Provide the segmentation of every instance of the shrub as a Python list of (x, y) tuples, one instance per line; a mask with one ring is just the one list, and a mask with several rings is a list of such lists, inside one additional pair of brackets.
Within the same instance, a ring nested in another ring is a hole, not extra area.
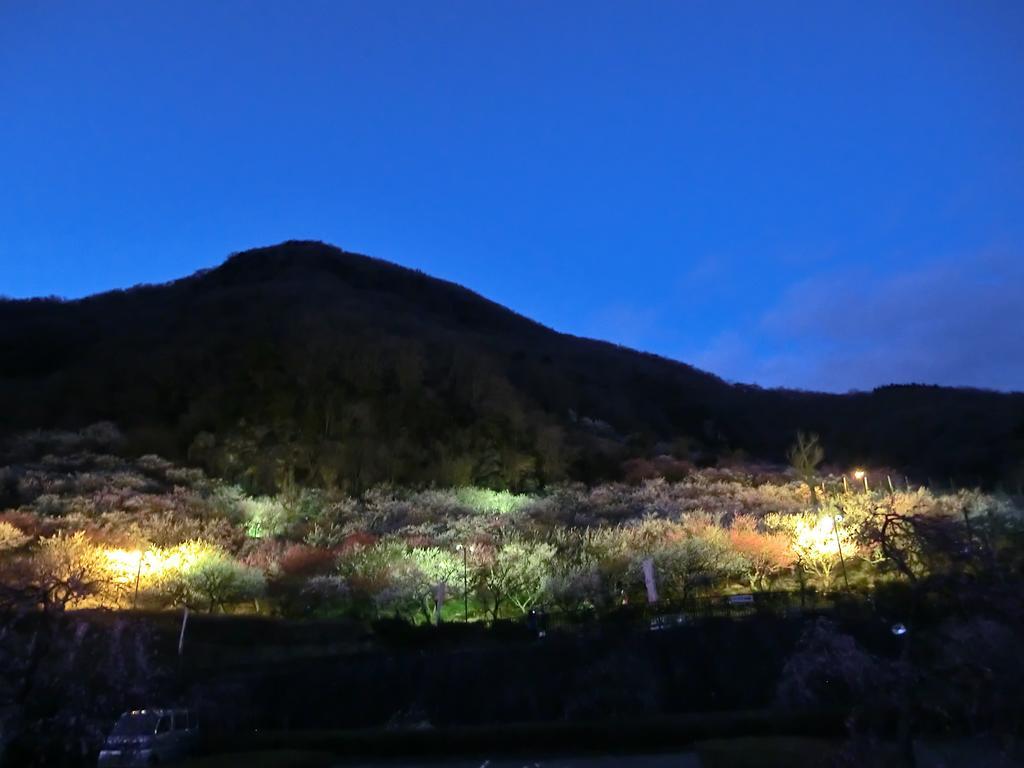
[(19, 548), (29, 541), (30, 537), (26, 535), (18, 528), (12, 524), (6, 521), (0, 520), (0, 553), (2, 553)]
[(23, 534), (33, 538), (43, 533), (52, 533), (46, 529), (53, 527), (52, 522), (48, 525), (41, 521), (37, 516), (26, 510), (10, 510), (0, 514), (0, 520), (1, 520), (20, 530)]

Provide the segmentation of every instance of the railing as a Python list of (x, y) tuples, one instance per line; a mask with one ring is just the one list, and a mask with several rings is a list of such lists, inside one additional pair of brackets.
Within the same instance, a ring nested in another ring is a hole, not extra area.
[(546, 620), (553, 626), (579, 626), (590, 622), (609, 623), (651, 622), (651, 627), (657, 629), (711, 619), (740, 618), (762, 615), (779, 617), (819, 613), (857, 615), (873, 611), (873, 597), (871, 593), (819, 592), (812, 590), (796, 591), (757, 592), (735, 595), (706, 595), (690, 596), (684, 599), (659, 600), (655, 603), (635, 602), (600, 611), (595, 609), (553, 610), (547, 612)]

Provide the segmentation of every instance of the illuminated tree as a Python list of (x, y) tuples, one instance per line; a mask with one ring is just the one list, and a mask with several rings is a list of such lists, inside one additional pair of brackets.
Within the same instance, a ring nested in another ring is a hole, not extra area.
[(445, 583), (447, 591), (454, 595), (462, 593), (463, 560), (453, 552), (435, 547), (411, 549), (410, 556), (419, 575), (418, 586), (419, 601), (428, 621), (434, 604), (435, 590), (438, 584)]
[(798, 566), (819, 578), (825, 586), (830, 585), (834, 570), (844, 556), (849, 558), (859, 552), (851, 528), (837, 521), (838, 509), (831, 508), (823, 513), (807, 513), (783, 516), (773, 515), (765, 519), (770, 529), (784, 532), (790, 539), (790, 546), (797, 559)]
[(629, 566), (629, 561), (621, 555), (621, 534), (617, 529), (577, 528), (556, 527), (547, 534), (548, 543), (555, 547), (556, 554), (547, 588), (551, 601), (565, 611), (574, 611), (587, 608), (608, 608), (612, 603), (615, 591), (610, 585), (621, 581)]
[(461, 586), (462, 560), (453, 553), (436, 547), (410, 548), (404, 541), (389, 539), (367, 546), (359, 546), (343, 554), (338, 565), (339, 573), (349, 586), (352, 596), (364, 609), (369, 606), (378, 614), (392, 614), (409, 619), (419, 616), (428, 621), (432, 617), (436, 586), (442, 582), (455, 589)]
[(729, 541), (732, 548), (744, 559), (747, 578), (751, 590), (763, 590), (782, 572), (789, 569), (796, 563), (797, 557), (791, 547), (789, 538), (782, 533), (758, 530), (756, 521), (751, 517), (743, 515), (736, 518), (729, 530)]
[(553, 603), (563, 610), (570, 612), (588, 608), (605, 608), (610, 596), (598, 565), (594, 564), (558, 569), (548, 582), (547, 590)]
[[(707, 527), (698, 535), (689, 535), (681, 539), (667, 541), (652, 552), (659, 592), (667, 597), (673, 597), (685, 600), (698, 588), (707, 587), (736, 576), (743, 572), (745, 562), (730, 546), (724, 532), (719, 529)], [(639, 557), (633, 569), (635, 573), (640, 573)]]
[(983, 566), (991, 554), (981, 540), (988, 537), (971, 535), (983, 533), (984, 523), (998, 520), (1000, 515), (989, 510), (976, 515), (973, 527), (968, 522), (971, 518), (970, 501), (965, 495), (954, 497), (953, 503), (937, 503), (934, 497), (923, 489), (915, 493), (897, 493), (889, 495), (866, 510), (857, 529), (859, 542), (864, 550), (871, 553), (871, 560), (885, 570), (894, 571), (914, 583), (930, 573), (964, 569), (969, 565)]
[(513, 537), (503, 543), (498, 549), (478, 552), (474, 565), (477, 593), (485, 603), (493, 620), (498, 620), (502, 605), (509, 601), (524, 614), (538, 604), (544, 595), (555, 557), (555, 548), (549, 544), (529, 541), (519, 537)]
[(820, 443), (818, 435), (798, 432), (796, 443), (789, 449), (787, 457), (800, 478), (805, 482), (810, 492), (812, 503), (817, 504), (817, 499), (815, 487), (817, 466), (824, 460), (824, 450)]
[(58, 533), (51, 537), (39, 540), (39, 548), (32, 560), (32, 569), (34, 576), (34, 586), (44, 607), (63, 610), (69, 605), (98, 594), (111, 584), (111, 577), (102, 553), (91, 543), (82, 531), (72, 534)]
[(520, 510), (531, 502), (531, 497), (524, 494), (513, 494), (507, 490), (499, 491), (470, 486), (455, 490), (455, 496), (459, 503), (478, 513), (497, 514), (509, 514)]
[(265, 579), (261, 572), (240, 563), (218, 548), (198, 542), (193, 542), (187, 558), (177, 566), (167, 568), (160, 577), (158, 589), (173, 602), (195, 608), (204, 608), (211, 613), (217, 608), (224, 609), (227, 605), (256, 599), (261, 595), (265, 587)]
[(404, 559), (406, 550), (404, 543), (394, 540), (383, 540), (375, 543), (363, 544), (358, 543), (344, 551), (338, 560), (338, 573), (347, 584), (356, 609), (366, 611), (377, 611), (376, 598), (391, 586), (394, 577), (393, 564)]
[(435, 547), (428, 548), (396, 549), (394, 558), (387, 563), (385, 578), (374, 598), (379, 610), (402, 616), (419, 615), (426, 623), (431, 620), (434, 611), (437, 586), (442, 583), (455, 587), (461, 580), (462, 561), (452, 553)]
[(254, 498), (243, 498), (242, 503), (246, 520), (246, 534), (252, 538), (260, 538), (280, 535), (286, 530), (289, 520), (285, 506), (278, 499), (271, 497), (256, 497)]

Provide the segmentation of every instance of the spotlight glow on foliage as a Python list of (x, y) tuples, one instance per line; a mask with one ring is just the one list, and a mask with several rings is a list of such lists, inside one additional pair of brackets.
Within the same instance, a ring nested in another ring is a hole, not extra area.
[(839, 555), (839, 543), (835, 536), (833, 518), (829, 516), (821, 516), (813, 525), (802, 519), (797, 521), (794, 531), (795, 535), (793, 545), (794, 550), (799, 554), (810, 555), (817, 558)]
[(206, 542), (190, 541), (171, 548), (151, 548), (147, 550), (104, 549), (108, 572), (115, 582), (126, 584), (134, 583), (137, 576), (143, 583), (147, 583), (169, 573), (186, 571), (197, 562), (210, 547)]
[(463, 504), (479, 513), (492, 514), (507, 514), (518, 511), (529, 504), (533, 500), (528, 494), (515, 494), (507, 490), (499, 491), (478, 487), (468, 486), (456, 489), (456, 498)]
[(792, 549), (802, 567), (821, 578), (827, 585), (830, 581), (833, 568), (840, 562), (841, 554), (850, 554), (857, 551), (851, 530), (845, 526), (840, 526), (837, 518), (830, 514), (805, 514), (789, 518), (786, 524), (790, 527), (792, 539)]

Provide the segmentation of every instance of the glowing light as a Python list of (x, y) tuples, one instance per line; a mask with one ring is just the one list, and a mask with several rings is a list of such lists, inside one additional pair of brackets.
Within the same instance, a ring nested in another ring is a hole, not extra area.
[(854, 478), (858, 480), (863, 480), (866, 474), (863, 469), (856, 469), (853, 474)]
[(833, 519), (828, 516), (822, 516), (812, 525), (800, 519), (795, 526), (794, 534), (793, 549), (798, 554), (815, 558), (825, 558), (838, 555), (840, 547), (835, 535)]
[(134, 584), (137, 577), (144, 583), (148, 583), (168, 573), (186, 571), (199, 560), (210, 547), (207, 543), (193, 541), (184, 543), (171, 548), (151, 548), (147, 550), (106, 549), (103, 553), (107, 561), (106, 568), (115, 582), (126, 584)]

